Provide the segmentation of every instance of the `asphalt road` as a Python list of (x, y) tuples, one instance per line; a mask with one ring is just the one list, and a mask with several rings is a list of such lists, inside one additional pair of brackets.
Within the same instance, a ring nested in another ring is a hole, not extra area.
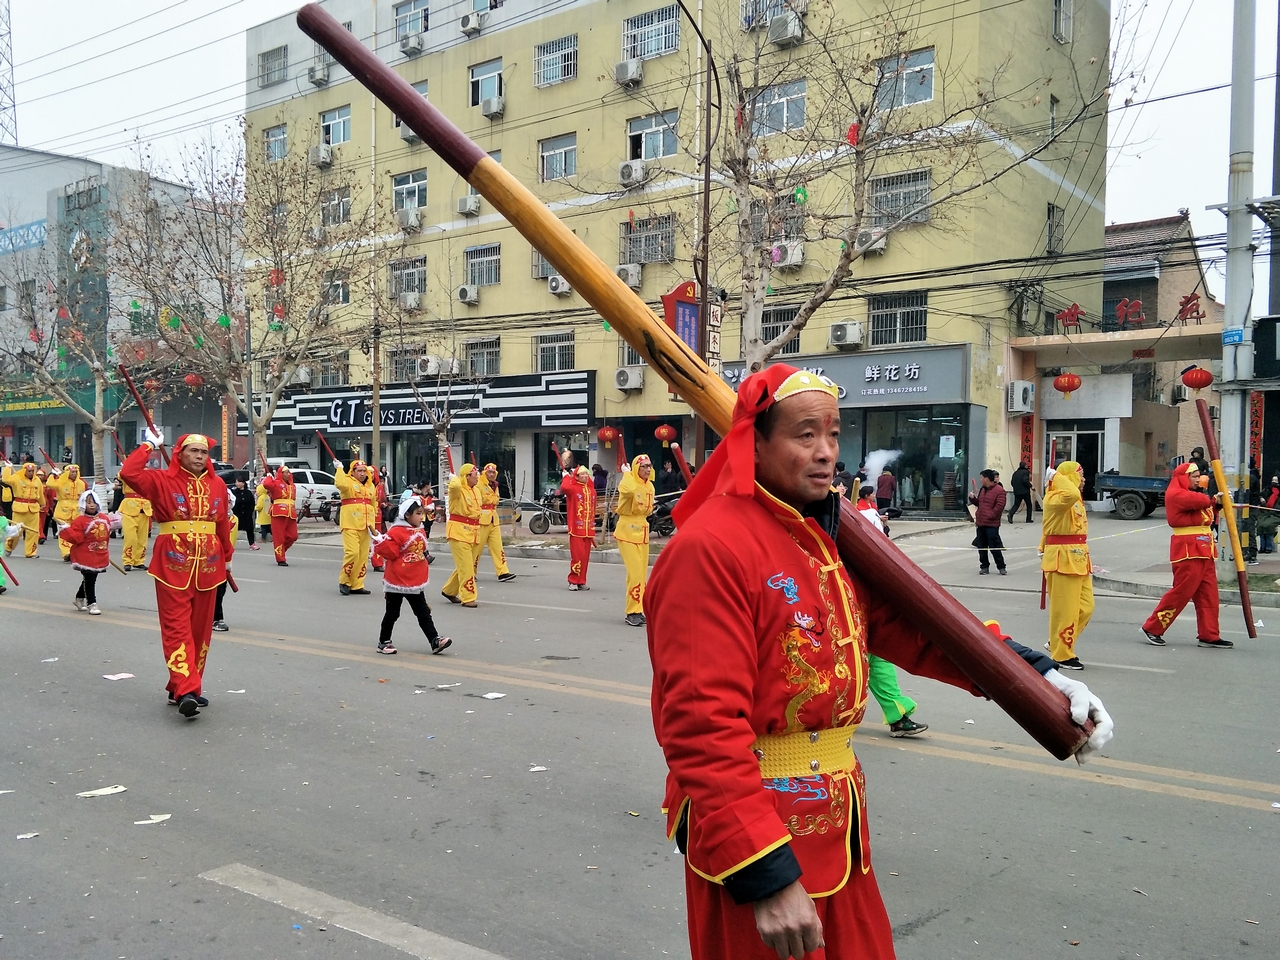
[[(498, 585), (485, 558), (477, 610), (432, 602), (440, 628), (456, 642), (447, 655), (432, 657), (406, 608), (397, 630), (398, 657), (374, 654), (382, 599), (337, 595), (338, 549), (300, 542), (282, 570), (267, 551), (236, 554), (241, 593), (227, 599), (231, 633), (215, 635), (205, 682), (212, 705), (190, 723), (166, 705), (150, 578), (107, 572), (100, 581), (101, 618), (72, 610), (76, 574), (46, 546), (40, 561), (9, 560), (24, 584), (0, 598), (0, 730), (0, 885), (0, 960), (88, 958), (507, 958), (687, 957), (681, 858), (665, 840), (659, 807), (665, 766), (651, 736), (644, 632), (622, 624), (623, 567), (594, 565), (587, 594), (564, 590), (565, 562), (513, 559), (517, 581)], [(1280, 619), (1247, 642), (1235, 607), (1223, 612), (1234, 652), (1196, 649), (1193, 625), (1179, 621), (1165, 650), (1142, 644), (1137, 629), (1152, 601), (1103, 597), (1081, 645), (1084, 674), (1117, 719), (1117, 738), (1105, 757), (1082, 768), (1053, 761), (993, 705), (931, 681), (902, 678), (930, 732), (916, 741), (889, 740), (879, 722), (866, 723), (857, 737), (867, 774), (875, 861), (902, 958), (1280, 957), (1276, 890), (1280, 805)], [(983, 618), (997, 617), (1019, 639), (1039, 644), (1045, 629), (1030, 571), (978, 580), (972, 557), (935, 550), (946, 537), (903, 542)], [(75, 794), (117, 784), (128, 792), (86, 799)], [(446, 552), (432, 570), (440, 584), (451, 566)]]

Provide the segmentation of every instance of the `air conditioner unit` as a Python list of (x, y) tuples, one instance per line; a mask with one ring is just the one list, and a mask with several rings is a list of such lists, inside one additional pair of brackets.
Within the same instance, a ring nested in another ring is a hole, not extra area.
[(558, 275), (553, 275), (547, 278), (547, 288), (549, 293), (562, 297), (572, 295), (572, 288), (568, 281), (563, 277)]
[(424, 34), (419, 32), (408, 34), (400, 38), (400, 48), (401, 52), (408, 56), (417, 56), (423, 52), (425, 44), (425, 39)]
[(399, 133), (400, 137), (405, 143), (413, 145), (421, 143), (421, 139), (415, 131), (406, 123), (402, 121), (399, 128)]
[(804, 242), (787, 242), (774, 245), (772, 253), (773, 265), (775, 269), (786, 270), (792, 270), (802, 268), (804, 261)]
[(421, 209), (417, 207), (405, 207), (396, 211), (397, 222), (400, 228), (405, 232), (418, 230), (421, 226)]
[(774, 18), (766, 15), (770, 6), (781, 7), (800, 16), (807, 15), (808, 0), (791, 0), (783, 4), (767, 4), (757, 0), (753, 3), (744, 2), (742, 8), (744, 13), (742, 30), (747, 31), (759, 30), (769, 26)]
[(421, 293), (416, 291), (404, 291), (399, 294), (397, 298), (398, 305), (402, 310), (412, 312), (420, 310), (421, 301)]
[(318, 144), (309, 147), (308, 160), (311, 165), (321, 168), (326, 168), (332, 165), (333, 159), (333, 147), (329, 144)]
[(632, 88), (639, 85), (643, 79), (643, 61), (637, 58), (633, 58), (615, 64), (615, 82), (625, 88)]
[(1220, 411), (1219, 406), (1211, 405), (1208, 407), (1210, 418), (1216, 420), (1220, 418)]
[(478, 13), (470, 13), (463, 16), (460, 21), (460, 28), (463, 35), (472, 36), (478, 35), (487, 22), (488, 14), (483, 12)]
[(441, 358), (433, 355), (429, 355), (417, 359), (416, 366), (416, 378), (419, 379), (438, 376), (441, 371)]
[(1006, 412), (1010, 415), (1021, 415), (1033, 413), (1035, 405), (1035, 385), (1034, 381), (1015, 380), (1006, 385)]
[(829, 330), (829, 344), (841, 350), (852, 350), (863, 345), (863, 327), (861, 322), (850, 320), (846, 320), (832, 324)]
[(490, 119), (501, 118), (504, 112), (505, 106), (505, 99), (502, 95), (483, 99), (480, 104), (480, 108), (483, 116)]
[(478, 286), (469, 284), (459, 286), (457, 290), (457, 298), (458, 302), (465, 304), (475, 305), (479, 303), (480, 295), (480, 291)]
[(478, 216), (480, 212), (480, 196), (469, 194), (458, 199), (456, 206), (457, 214), (461, 216)]
[(616, 367), (615, 374), (615, 385), (617, 389), (624, 391), (635, 391), (643, 389), (644, 368), (639, 366)]
[(315, 323), (319, 326), (323, 326), (327, 325), (330, 319), (330, 308), (327, 306), (319, 306), (315, 312)]
[(640, 289), (642, 282), (642, 265), (637, 263), (622, 264), (616, 267), (616, 274), (621, 279), (632, 289)]
[(887, 232), (872, 230), (864, 230), (859, 232), (857, 239), (857, 246), (864, 248), (864, 253), (884, 253), (887, 248)]
[(298, 384), (307, 385), (311, 384), (312, 372), (310, 368), (305, 366), (298, 366), (294, 371), (288, 380), (288, 385)]
[(1171, 390), (1171, 398), (1170, 402), (1175, 405), (1179, 403), (1189, 400), (1189, 388), (1182, 384), (1174, 384)]
[(630, 160), (622, 162), (619, 166), (619, 184), (624, 187), (633, 187), (644, 183), (647, 176), (644, 160)]
[(313, 85), (319, 87), (327, 85), (329, 81), (329, 66), (326, 64), (314, 64), (308, 68), (308, 81)]
[(308, 236), (310, 241), (315, 244), (321, 244), (325, 242), (327, 238), (327, 229), (323, 226), (313, 226), (308, 229)]
[(767, 41), (779, 47), (790, 47), (800, 44), (803, 39), (803, 24), (799, 15), (792, 11), (787, 11), (779, 15), (772, 17), (769, 21), (767, 36)]

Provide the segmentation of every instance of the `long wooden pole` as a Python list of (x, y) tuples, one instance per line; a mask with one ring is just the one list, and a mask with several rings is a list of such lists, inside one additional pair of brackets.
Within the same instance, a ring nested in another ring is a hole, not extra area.
[[(118, 369), (146, 422), (149, 429), (154, 433), (160, 433), (156, 428), (150, 412), (143, 401), (132, 379), (124, 365), (120, 364)], [(169, 456), (163, 444), (161, 444), (159, 450), (165, 463), (169, 464)]]
[(686, 483), (686, 487), (692, 483), (692, 473), (689, 465), (678, 443), (673, 441), (670, 446), (674, 458), (680, 471), (684, 478)]
[(1248, 581), (1234, 509), (1221, 461), (1219, 448), (1206, 401), (1198, 397), (1196, 405), (1210, 458), (1211, 468), (1222, 499), (1223, 514), (1226, 520), (1248, 636), (1252, 639), (1257, 638), (1248, 586)]
[[(581, 295), (720, 436), (728, 435), (736, 394), (671, 329), (538, 198), (318, 4), (303, 6), (296, 17), (300, 28), (385, 104), (532, 244)], [(1062, 760), (1074, 755), (1088, 737), (1088, 730), (1071, 722), (1067, 700), (1012, 650), (996, 639), (972, 613), (855, 513), (851, 502), (844, 500), (838, 542), (841, 558), (877, 596), (909, 614), (916, 627), (946, 654), (973, 683), (998, 704), (1052, 754)]]

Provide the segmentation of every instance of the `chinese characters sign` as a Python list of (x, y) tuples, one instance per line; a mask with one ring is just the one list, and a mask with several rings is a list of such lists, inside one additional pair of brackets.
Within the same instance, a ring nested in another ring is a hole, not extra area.
[(903, 363), (867, 364), (864, 371), (864, 382), (874, 386), (864, 386), (861, 390), (861, 396), (873, 396), (912, 393), (927, 393), (928, 385), (919, 383), (921, 372), (921, 364), (913, 362)]

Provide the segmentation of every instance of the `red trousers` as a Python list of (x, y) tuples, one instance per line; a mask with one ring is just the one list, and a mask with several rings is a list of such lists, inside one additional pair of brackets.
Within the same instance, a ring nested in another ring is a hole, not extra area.
[(586, 583), (588, 567), (593, 540), (589, 537), (579, 537), (570, 535), (569, 539), (571, 558), (571, 564), (568, 576), (568, 583), (582, 585)]
[(297, 523), (296, 519), (272, 516), (271, 525), (273, 549), (277, 562), (285, 561), (287, 550), (298, 540)]
[[(873, 872), (862, 875), (855, 856), (853, 872), (844, 887), (829, 897), (818, 898), (813, 901), (823, 928), (824, 948), (806, 955), (805, 960), (894, 960), (891, 926)], [(776, 952), (765, 947), (756, 927), (753, 904), (735, 904), (723, 886), (707, 881), (686, 867), (686, 891), (692, 960), (776, 960)]]
[(1204, 640), (1220, 640), (1219, 613), (1219, 593), (1215, 561), (1207, 558), (1190, 558), (1173, 563), (1174, 582), (1143, 625), (1143, 629), (1155, 635), (1163, 635), (1189, 601), (1194, 603), (1197, 623), (1197, 638)]
[(210, 643), (217, 590), (199, 591), (192, 587), (182, 590), (171, 588), (156, 580), (156, 591), (162, 646), (170, 676), (167, 690), (177, 699), (188, 693), (199, 695), (202, 689), (202, 676)]

